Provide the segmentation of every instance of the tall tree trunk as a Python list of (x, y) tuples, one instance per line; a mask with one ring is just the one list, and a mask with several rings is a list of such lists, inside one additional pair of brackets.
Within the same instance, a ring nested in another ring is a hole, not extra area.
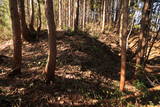
[(122, 36), (121, 34), (123, 33), (121, 33), (122, 29), (121, 31), (121, 24), (120, 26), (121, 21), (121, 17), (122, 11), (121, 12), (122, 8), (123, 3), (122, 5), (122, 0), (120, 0), (120, 9), (119, 7), (120, 11), (119, 16), (117, 21), (117, 25), (120, 36), (119, 34), (119, 45), (122, 46), (122, 38), (121, 40)]
[(29, 23), (30, 19), (30, 0), (25, 1), (28, 3), (26, 3), (27, 5), (27, 23)]
[(73, 25), (73, 29), (76, 29), (74, 27), (75, 23), (76, 11), (76, 5), (75, 0), (73, 0), (73, 20), (71, 21), (73, 21), (72, 25), (73, 23), (72, 27)]
[(117, 6), (116, 9), (117, 7), (116, 12), (115, 21), (116, 25), (118, 22), (117, 22), (119, 18), (120, 12), (119, 14), (120, 10), (119, 12), (120, 8), (121, 3), (120, 5), (120, 0), (115, 1), (117, 2)]
[(86, 0), (84, 0), (83, 3), (83, 15), (82, 28), (83, 32), (85, 28), (85, 22), (86, 10)]
[(105, 18), (106, 14), (106, 1), (104, 0), (103, 5), (103, 13), (102, 26), (102, 34), (104, 32), (105, 24), (105, 20), (106, 16)]
[(107, 25), (107, 29), (108, 29), (109, 23), (109, 14), (110, 16), (109, 11), (109, 4), (108, 0), (104, 2), (106, 2), (106, 17), (105, 15), (106, 19), (105, 21)]
[(86, 24), (90, 23), (89, 22), (89, 14), (90, 6), (90, 2), (89, 1), (85, 1), (88, 3), (85, 3), (89, 5), (86, 5)]
[(108, 8), (109, 8), (108, 11), (109, 12), (108, 19), (108, 30), (109, 32), (112, 27), (112, 0), (108, 0), (108, 5), (109, 3)]
[(56, 56), (57, 52), (56, 45), (56, 28), (54, 20), (53, 4), (53, 0), (46, 0), (46, 15), (48, 27), (48, 43), (49, 47), (48, 56), (48, 60), (46, 66), (45, 71), (44, 71), (46, 75), (47, 82), (53, 81), (54, 79), (54, 74), (56, 66)]
[(143, 11), (142, 15), (141, 26), (141, 33), (139, 39), (138, 50), (137, 48), (138, 53), (136, 59), (136, 65), (141, 65), (144, 61), (144, 57), (145, 53), (144, 55), (146, 48), (146, 42), (149, 35), (149, 25), (150, 21), (149, 17), (151, 8), (152, 0), (145, 0), (144, 3)]
[(38, 4), (38, 11), (39, 23), (37, 30), (37, 40), (39, 35), (41, 28), (42, 23), (41, 16), (41, 9), (40, 2), (41, 1), (37, 0)]
[(30, 31), (33, 32), (35, 31), (34, 26), (35, 15), (34, 12), (34, 0), (31, 0), (31, 9), (32, 7), (31, 20), (29, 26), (30, 27)]
[(79, 0), (77, 0), (76, 5), (76, 13), (74, 25), (74, 31), (77, 32), (78, 32), (78, 29), (79, 25), (78, 27), (79, 23)]
[(126, 74), (126, 45), (127, 31), (128, 23), (127, 25), (128, 20), (127, 22), (128, 18), (128, 12), (127, 14), (128, 8), (128, 0), (122, 0), (122, 11), (121, 18), (120, 27), (121, 25), (120, 31), (120, 35), (122, 35), (121, 39), (122, 39), (121, 54), (121, 67), (120, 71), (121, 69), (120, 82), (120, 90), (123, 91), (124, 91), (125, 82)]
[(13, 38), (13, 47), (14, 45), (13, 57), (14, 61), (13, 66), (13, 72), (11, 73), (16, 74), (17, 74), (21, 73), (21, 69), (22, 57), (22, 46), (21, 35), (20, 24), (20, 20), (18, 12), (17, 0), (9, 0), (9, 4), (11, 17), (12, 26)]
[(118, 32), (119, 31), (120, 25), (120, 13), (121, 15), (120, 11), (122, 3), (122, 0), (118, 0), (117, 3), (118, 1), (117, 6), (118, 6), (116, 12), (115, 26), (115, 30), (116, 28)]
[(65, 29), (66, 29), (68, 25), (67, 14), (67, 4), (64, 0), (63, 4), (64, 12), (64, 25)]
[(69, 13), (68, 18), (69, 20), (68, 25), (70, 29), (71, 25), (71, 0), (69, 0), (69, 7), (68, 11)]
[(18, 0), (19, 4), (20, 15), (21, 25), (22, 35), (24, 39), (24, 40), (29, 41), (31, 40), (30, 35), (30, 33), (26, 23), (25, 12), (24, 0)]
[(58, 2), (59, 6), (59, 18), (58, 16), (59, 22), (59, 26), (60, 30), (62, 27), (62, 23), (61, 14), (62, 16), (61, 12), (62, 6), (61, 8), (62, 4), (62, 0), (59, 0), (59, 4)]

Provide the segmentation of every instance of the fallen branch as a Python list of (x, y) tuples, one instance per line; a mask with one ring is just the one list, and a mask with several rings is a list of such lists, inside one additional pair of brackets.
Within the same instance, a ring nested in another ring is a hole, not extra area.
[(154, 45), (156, 40), (157, 40), (158, 36), (159, 36), (160, 28), (159, 28), (155, 37), (153, 37), (153, 39), (151, 43), (151, 45), (149, 49), (148, 53), (146, 57), (146, 59), (144, 63), (144, 67), (145, 67), (150, 55), (152, 49)]
[[(143, 92), (136, 92), (136, 93), (129, 95), (125, 96), (121, 98), (122, 100), (134, 97), (136, 97), (140, 96), (144, 94)], [(156, 86), (152, 88), (150, 88), (149, 87), (148, 92), (159, 91), (160, 91), (160, 85)]]
[(160, 73), (159, 70), (160, 72), (160, 64), (154, 65), (152, 65), (146, 64), (145, 71), (149, 73)]

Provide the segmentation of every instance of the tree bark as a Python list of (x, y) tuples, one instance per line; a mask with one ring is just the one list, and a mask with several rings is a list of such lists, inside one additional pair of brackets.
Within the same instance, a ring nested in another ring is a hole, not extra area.
[(109, 3), (108, 8), (108, 13), (109, 11), (108, 20), (108, 30), (109, 32), (112, 27), (112, 0), (108, 0), (108, 5)]
[(76, 29), (74, 27), (75, 23), (76, 11), (76, 5), (75, 0), (73, 0), (73, 18), (72, 23), (73, 21), (72, 25), (73, 23), (72, 27), (73, 25), (73, 29)]
[(59, 0), (59, 15), (58, 20), (59, 18), (59, 26), (60, 30), (62, 27), (62, 23), (61, 14), (62, 16), (61, 12), (62, 6), (61, 8), (62, 4), (62, 0)]
[(27, 5), (27, 23), (29, 23), (30, 19), (30, 0), (25, 1), (28, 3), (26, 3)]
[(53, 4), (53, 1), (51, 0), (46, 0), (46, 15), (48, 27), (48, 44), (49, 48), (48, 55), (48, 59), (44, 73), (46, 74), (46, 78), (47, 82), (53, 81), (54, 79), (54, 74), (56, 66), (56, 56), (57, 52), (56, 45), (56, 28), (54, 20)]
[(106, 12), (106, 1), (104, 0), (103, 5), (103, 13), (102, 26), (102, 32), (101, 30), (102, 34), (104, 32), (105, 24)]
[(128, 20), (127, 22), (128, 18), (128, 11), (127, 13), (128, 9), (128, 0), (122, 0), (122, 8), (121, 12), (122, 10), (121, 18), (120, 27), (121, 25), (120, 31), (120, 35), (122, 35), (121, 38), (122, 42), (121, 51), (121, 67), (120, 71), (121, 69), (120, 82), (120, 91), (124, 91), (125, 82), (126, 76), (126, 45), (127, 31), (128, 23), (127, 25)]
[(76, 4), (75, 8), (76, 6), (76, 12), (74, 25), (74, 31), (77, 32), (78, 32), (79, 20), (79, 0), (77, 0)]
[(32, 7), (31, 20), (29, 26), (30, 27), (30, 31), (33, 32), (35, 31), (34, 26), (35, 15), (34, 12), (34, 0), (31, 0), (31, 9)]
[(68, 18), (69, 20), (68, 25), (70, 29), (71, 25), (71, 0), (69, 0), (69, 7), (68, 11), (69, 13)]
[(86, 24), (90, 23), (89, 22), (89, 18), (90, 8), (90, 2), (88, 1), (85, 2), (89, 5), (86, 5)]
[(20, 21), (18, 10), (18, 6), (16, 5), (18, 5), (17, 0), (9, 0), (9, 4), (11, 17), (12, 26), (13, 38), (13, 44), (14, 48), (13, 53), (13, 61), (14, 59), (13, 68), (13, 72), (11, 73), (17, 74), (21, 73), (21, 69), (22, 57), (22, 45), (21, 36)]
[(24, 40), (29, 41), (31, 40), (30, 35), (30, 33), (26, 23), (25, 13), (25, 9), (24, 0), (18, 0), (19, 4), (20, 15), (21, 25), (22, 35), (24, 39)]
[(85, 22), (86, 10), (86, 0), (84, 0), (83, 3), (83, 15), (82, 28), (83, 32), (85, 28)]
[(41, 28), (42, 23), (41, 16), (41, 9), (40, 2), (41, 1), (37, 0), (38, 4), (38, 11), (39, 23), (37, 30), (37, 40), (39, 35)]
[(136, 64), (137, 66), (141, 65), (144, 61), (144, 57), (146, 48), (146, 42), (149, 35), (149, 25), (150, 21), (149, 17), (151, 8), (152, 0), (145, 0), (144, 3), (143, 11), (142, 15), (141, 26), (141, 33), (139, 39), (139, 41), (137, 50), (138, 52), (136, 58)]

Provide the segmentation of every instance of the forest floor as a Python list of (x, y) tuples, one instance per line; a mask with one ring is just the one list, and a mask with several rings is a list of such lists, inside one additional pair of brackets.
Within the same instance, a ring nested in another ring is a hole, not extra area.
[(120, 100), (122, 95), (123, 96), (140, 91), (131, 84), (132, 79), (131, 75), (133, 72), (133, 67), (131, 62), (127, 62), (127, 73), (126, 91), (123, 93), (119, 92), (119, 84), (120, 54), (119, 56), (120, 49), (118, 46), (118, 37), (114, 35), (107, 35), (103, 34), (98, 38), (88, 34), (84, 33), (75, 34), (69, 33), (65, 33), (59, 30), (57, 38), (57, 47), (58, 51), (57, 56), (57, 66), (55, 74), (56, 75), (56, 79), (54, 83), (49, 85), (45, 84), (44, 77), (42, 73), (45, 67), (47, 56), (48, 47), (47, 44), (47, 39), (46, 35), (42, 37), (41, 36), (39, 42), (31, 43), (23, 42), (23, 57), (22, 74), (14, 78), (7, 77), (7, 73), (11, 72), (12, 64), (12, 54), (13, 52), (12, 41), (7, 41), (1, 44), (0, 49), (1, 55), (5, 55), (0, 60), (0, 107), (7, 107), (13, 106), (22, 107), (70, 107), (68, 106), (77, 107), (97, 107), (101, 106), (108, 107), (117, 107), (128, 104), (133, 105), (137, 104), (144, 105), (150, 104), (151, 105), (158, 105), (160, 100), (160, 92), (149, 93), (149, 95), (127, 100)]

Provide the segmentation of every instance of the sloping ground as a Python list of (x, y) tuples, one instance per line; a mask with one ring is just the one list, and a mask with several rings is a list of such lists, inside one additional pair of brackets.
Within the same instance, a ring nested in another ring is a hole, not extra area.
[[(110, 46), (107, 46), (106, 43), (103, 43), (87, 34), (82, 34), (69, 36), (63, 35), (63, 32), (59, 32), (58, 36), (57, 47), (58, 49), (57, 60), (56, 79), (54, 84), (46, 85), (42, 73), (44, 69), (46, 63), (48, 46), (47, 45), (47, 39), (41, 38), (39, 42), (31, 44), (24, 42), (23, 47), (23, 74), (17, 77), (13, 78), (8, 78), (7, 75), (11, 70), (12, 58), (11, 59), (12, 51), (12, 45), (8, 43), (5, 45), (1, 45), (7, 47), (0, 50), (1, 54), (8, 56), (8, 57), (3, 58), (3, 63), (0, 64), (0, 104), (3, 106), (8, 106), (8, 107), (12, 105), (26, 107), (24, 106), (43, 107), (52, 107), (75, 106), (80, 107), (91, 106), (91, 107), (95, 106), (100, 107), (98, 106), (118, 107), (120, 103), (119, 99), (122, 93), (118, 92), (119, 80), (119, 74), (120, 58), (117, 54), (117, 51)], [(102, 99), (106, 99), (111, 100), (112, 98), (117, 99), (117, 102), (111, 102), (103, 104), (99, 103)], [(134, 87), (127, 84), (126, 88), (130, 89), (126, 94), (133, 90)], [(109, 42), (115, 39), (109, 38), (105, 40)]]

